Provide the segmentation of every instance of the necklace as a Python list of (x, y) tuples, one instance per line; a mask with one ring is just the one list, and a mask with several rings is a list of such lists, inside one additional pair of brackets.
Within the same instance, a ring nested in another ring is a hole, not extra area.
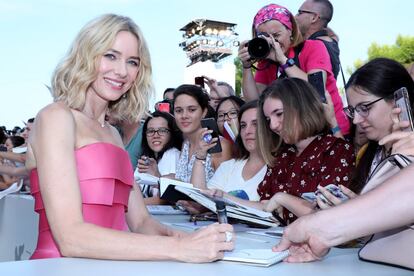
[(105, 127), (107, 122), (106, 122), (105, 118), (104, 121), (102, 123), (97, 119), (95, 119), (89, 116), (85, 113), (85, 116), (89, 118), (89, 119), (98, 122), (102, 129), (103, 128)]

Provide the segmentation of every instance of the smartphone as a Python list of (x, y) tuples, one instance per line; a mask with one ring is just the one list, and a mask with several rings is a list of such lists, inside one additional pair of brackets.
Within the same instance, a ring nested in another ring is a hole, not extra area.
[[(336, 197), (343, 201), (349, 200), (349, 197), (341, 191), (341, 189), (336, 185), (334, 184), (330, 184), (324, 187)], [(317, 191), (315, 195), (320, 196), (323, 201), (329, 202), (329, 200), (321, 193)]]
[(213, 153), (217, 153), (222, 151), (222, 149), (220, 141), (218, 128), (216, 120), (213, 118), (206, 118), (201, 120), (201, 126), (204, 128), (208, 128), (208, 129), (213, 131), (211, 134), (213, 139), (214, 138), (218, 138), (216, 145), (208, 150), (208, 153), (212, 154)]
[(195, 77), (195, 84), (201, 86), (202, 88), (206, 87), (204, 85), (204, 77), (200, 76), (201, 77)]
[(312, 203), (316, 202), (316, 194), (313, 192), (305, 192), (307, 193), (303, 193), (301, 194), (301, 198), (302, 198)]
[(325, 90), (325, 86), (323, 78), (323, 74), (321, 71), (317, 71), (319, 72), (312, 73), (308, 75), (308, 82), (314, 87), (323, 103), (326, 103)]
[(161, 102), (162, 103), (158, 103), (157, 106), (157, 110), (162, 112), (166, 112), (169, 113), (170, 111), (170, 105), (169, 103)]
[(407, 88), (403, 87), (394, 92), (394, 94), (395, 106), (401, 109), (401, 111), (399, 115), (399, 120), (402, 121), (407, 121), (410, 123), (409, 127), (404, 128), (403, 131), (413, 131), (414, 129), (413, 125), (412, 112), (411, 108)]

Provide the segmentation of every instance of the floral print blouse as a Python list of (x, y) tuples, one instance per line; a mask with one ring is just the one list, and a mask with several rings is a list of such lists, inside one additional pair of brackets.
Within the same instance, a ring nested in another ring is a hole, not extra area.
[[(177, 164), (176, 165), (176, 173), (175, 178), (181, 181), (186, 182), (190, 182), (192, 174), (192, 171), (195, 160), (195, 153), (189, 158), (189, 152), (190, 144), (188, 140), (184, 140), (180, 156)], [(212, 158), (211, 154), (207, 154), (205, 163), (204, 167), (205, 175), (205, 182), (208, 183), (208, 182), (214, 174), (214, 169), (212, 165)]]
[[(258, 193), (261, 200), (265, 200), (269, 199), (275, 194), (279, 192), (283, 192), (300, 197), (302, 193), (311, 192), (315, 192), (318, 185), (325, 186), (332, 183), (338, 185), (348, 186), (355, 166), (355, 158), (354, 149), (352, 145), (343, 139), (335, 137), (330, 134), (318, 135), (304, 150), (298, 157), (295, 146), (291, 145), (283, 145), (277, 154), (275, 164), (272, 168), (268, 167), (264, 180), (258, 187)], [(291, 222), (295, 219), (294, 215), (286, 210), (284, 210), (284, 219)]]

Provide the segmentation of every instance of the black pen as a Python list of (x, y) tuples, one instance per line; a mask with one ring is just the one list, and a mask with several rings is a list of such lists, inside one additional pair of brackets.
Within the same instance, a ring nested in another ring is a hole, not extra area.
[(281, 217), (279, 215), (277, 211), (275, 209), (272, 213), (272, 216), (279, 222), (280, 226), (284, 227), (288, 225), (287, 224), (285, 220)]
[[(224, 202), (222, 201), (216, 201), (216, 207), (218, 222), (221, 224), (227, 224), (228, 222), (227, 214), (226, 210), (226, 206)], [(232, 239), (232, 234), (233, 233), (225, 231), (226, 237), (226, 242), (230, 242)]]

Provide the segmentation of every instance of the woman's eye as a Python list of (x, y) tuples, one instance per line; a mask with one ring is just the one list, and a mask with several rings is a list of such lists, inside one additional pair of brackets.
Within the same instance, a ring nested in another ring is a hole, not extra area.
[(111, 54), (112, 53), (108, 53), (103, 56), (109, 59), (112, 60), (114, 60), (116, 58), (115, 55)]
[(140, 66), (139, 65), (139, 62), (135, 60), (129, 60), (128, 63), (136, 67)]
[(240, 127), (242, 129), (244, 129), (246, 126), (246, 124), (241, 124)]

